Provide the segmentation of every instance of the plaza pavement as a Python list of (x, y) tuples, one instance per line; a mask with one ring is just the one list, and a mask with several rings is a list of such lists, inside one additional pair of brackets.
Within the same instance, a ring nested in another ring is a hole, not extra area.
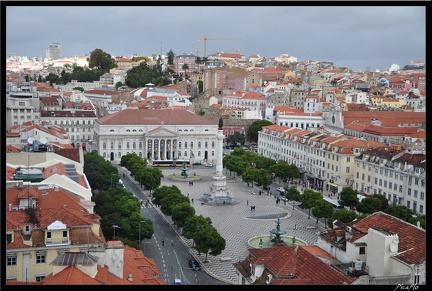
[[(237, 284), (236, 270), (231, 263), (245, 259), (248, 255), (248, 240), (255, 236), (269, 236), (271, 230), (276, 228), (276, 219), (280, 217), (280, 229), (287, 232), (285, 236), (293, 236), (309, 245), (313, 245), (317, 240), (317, 234), (325, 229), (323, 223), (316, 224), (316, 219), (312, 214), (308, 220), (308, 214), (300, 211), (297, 207), (293, 210), (293, 204), (288, 202), (285, 205), (283, 201), (276, 205), (276, 198), (264, 191), (261, 195), (257, 195), (260, 188), (249, 186), (238, 178), (231, 177), (224, 169), (223, 174), (227, 176), (227, 187), (234, 196), (234, 203), (223, 205), (210, 205), (200, 203), (204, 192), (208, 191), (213, 181), (212, 177), (216, 174), (216, 167), (208, 168), (197, 166), (187, 171), (188, 175), (195, 173), (202, 176), (201, 180), (194, 182), (192, 186), (186, 181), (169, 180), (168, 175), (174, 173), (179, 174), (181, 170), (171, 168), (161, 169), (164, 175), (161, 186), (167, 186), (176, 185), (184, 195), (188, 195), (195, 202), (191, 205), (195, 208), (196, 214), (211, 218), (212, 224), (226, 241), (226, 247), (220, 255), (215, 256), (208, 255), (205, 263), (205, 254), (198, 255), (197, 251), (193, 250), (193, 241), (180, 237), (185, 245), (191, 248), (197, 259), (201, 261), (202, 269), (212, 276), (227, 283)], [(251, 211), (251, 206), (255, 206), (255, 211)], [(165, 217), (169, 223), (170, 218)], [(299, 191), (302, 186), (297, 186)], [(272, 188), (273, 194), (276, 190)]]

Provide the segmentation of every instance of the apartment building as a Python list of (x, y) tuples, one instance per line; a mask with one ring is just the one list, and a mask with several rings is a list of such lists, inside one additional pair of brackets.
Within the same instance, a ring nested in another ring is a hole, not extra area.
[(364, 152), (355, 158), (354, 169), (354, 180), (353, 189), (358, 191), (367, 195), (377, 194), (385, 196), (392, 206), (405, 206), (411, 210), (416, 215), (426, 215), (426, 152), (412, 148), (404, 148), (400, 145), (393, 145), (384, 147), (372, 149)]
[(303, 180), (307, 183), (307, 187), (317, 190), (325, 189), (334, 191), (338, 193), (345, 187), (352, 187), (354, 180), (354, 158), (366, 150), (386, 145), (372, 141), (363, 140), (344, 135), (321, 130), (316, 131), (304, 130), (300, 128), (291, 128), (284, 126), (276, 125), (264, 126), (262, 131), (258, 133), (258, 153), (266, 157), (276, 160), (283, 160), (290, 164), (294, 164), (299, 168)]

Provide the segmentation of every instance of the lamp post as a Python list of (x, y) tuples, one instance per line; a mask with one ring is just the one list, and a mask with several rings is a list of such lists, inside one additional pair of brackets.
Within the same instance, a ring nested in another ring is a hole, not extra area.
[(121, 228), (117, 225), (112, 224), (114, 225), (112, 226), (114, 230), (114, 241), (115, 239), (115, 229), (117, 228)]
[(140, 250), (141, 248), (141, 223), (144, 222), (146, 222), (141, 220), (139, 223), (139, 240)]

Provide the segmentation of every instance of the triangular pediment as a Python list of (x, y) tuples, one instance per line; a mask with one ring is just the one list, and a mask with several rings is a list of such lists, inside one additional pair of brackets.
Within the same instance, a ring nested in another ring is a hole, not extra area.
[(178, 136), (178, 134), (172, 131), (162, 127), (159, 127), (155, 129), (150, 131), (146, 134), (146, 137), (157, 138), (177, 138)]
[(66, 229), (66, 225), (61, 222), (62, 221), (57, 220), (51, 224), (46, 228), (49, 230), (59, 230), (63, 229), (64, 230)]

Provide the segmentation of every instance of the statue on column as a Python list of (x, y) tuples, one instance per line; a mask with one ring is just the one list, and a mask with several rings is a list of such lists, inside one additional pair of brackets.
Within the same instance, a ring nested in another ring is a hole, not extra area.
[(219, 122), (219, 129), (220, 131), (223, 127), (223, 121), (222, 117), (220, 117)]

